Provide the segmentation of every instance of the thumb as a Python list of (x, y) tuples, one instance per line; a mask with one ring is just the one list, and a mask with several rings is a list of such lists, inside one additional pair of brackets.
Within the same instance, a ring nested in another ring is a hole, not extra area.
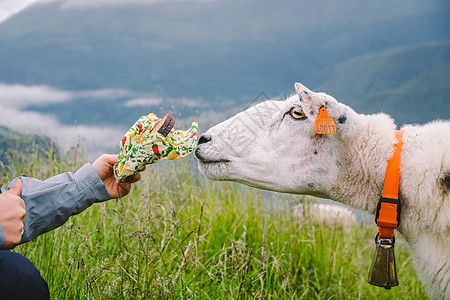
[(116, 164), (119, 160), (118, 155), (108, 154), (103, 154), (100, 158), (100, 160), (102, 160), (109, 165), (112, 165)]
[(20, 195), (22, 188), (22, 181), (19, 179), (17, 179), (14, 184), (8, 191), (8, 192), (18, 196), (20, 196)]

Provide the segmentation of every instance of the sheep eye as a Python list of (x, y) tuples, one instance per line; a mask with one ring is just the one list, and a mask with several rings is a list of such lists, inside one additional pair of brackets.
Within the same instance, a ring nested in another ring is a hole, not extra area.
[(305, 114), (301, 108), (297, 107), (293, 107), (290, 111), (290, 115), (295, 119), (299, 119), (297, 120), (304, 119), (306, 117)]

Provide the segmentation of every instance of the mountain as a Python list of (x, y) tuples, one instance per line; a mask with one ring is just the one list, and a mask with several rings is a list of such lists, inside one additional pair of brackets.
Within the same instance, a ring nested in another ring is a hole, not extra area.
[(16, 160), (22, 160), (36, 158), (42, 160), (46, 160), (54, 156), (58, 156), (56, 144), (48, 138), (32, 134), (22, 134), (11, 130), (0, 125), (0, 174), (8, 171), (7, 166), (11, 164)]
[[(325, 91), (365, 113), (382, 110), (395, 114), (394, 106), (381, 99), (392, 99), (402, 107), (407, 102), (412, 112), (421, 110), (423, 101), (406, 90), (429, 74), (436, 82), (422, 83), (420, 95), (435, 94), (434, 99), (445, 99), (448, 89), (446, 65), (449, 60), (450, 22), (450, 4), (442, 0), (421, 1), (417, 0), (381, 1), (365, 2), (354, 0), (332, 1), (328, 0), (310, 1), (291, 0), (275, 2), (269, 0), (163, 1), (152, 4), (72, 6), (61, 0), (32, 6), (0, 24), (0, 82), (9, 84), (46, 85), (63, 90), (76, 91), (103, 89), (125, 89), (148, 96), (162, 94), (168, 99), (179, 98), (202, 101), (209, 107), (217, 111), (224, 111), (224, 102), (233, 106), (245, 106), (262, 92), (272, 97), (292, 93), (294, 82), (299, 81), (313, 89)], [(131, 108), (123, 105), (129, 98), (118, 97), (106, 101), (78, 98), (66, 103), (27, 107), (27, 109), (57, 116), (60, 121), (69, 124), (128, 124), (144, 112), (138, 107)], [(434, 114), (414, 114), (418, 122), (424, 122), (435, 116), (448, 119), (449, 107), (444, 103)], [(400, 120), (411, 120), (412, 116), (396, 116)], [(188, 108), (187, 114), (195, 114), (197, 110)], [(400, 110), (398, 114), (406, 114), (407, 110)]]
[(450, 61), (449, 63), (435, 67), (392, 89), (372, 94), (364, 98), (355, 105), (356, 110), (362, 110), (366, 113), (377, 113), (381, 107), (383, 111), (388, 112), (392, 115), (397, 124), (425, 123), (431, 120), (441, 119), (446, 120), (450, 120), (450, 86), (449, 82), (450, 74)]
[(440, 42), (422, 45), (396, 48), (376, 53), (356, 57), (338, 64), (324, 73), (317, 82), (325, 78), (319, 85), (319, 89), (331, 94), (338, 100), (347, 104), (356, 110), (368, 114), (383, 111), (392, 115), (399, 125), (406, 123), (421, 123), (436, 119), (449, 119), (450, 115), (450, 76), (450, 42)]

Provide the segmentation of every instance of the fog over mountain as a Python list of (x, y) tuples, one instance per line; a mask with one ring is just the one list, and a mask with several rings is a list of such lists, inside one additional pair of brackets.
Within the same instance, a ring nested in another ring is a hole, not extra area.
[[(180, 118), (195, 119), (215, 112), (232, 111), (244, 108), (262, 93), (271, 97), (283, 97), (293, 92), (293, 85), (298, 80), (312, 89), (326, 92), (363, 113), (382, 111), (393, 115), (399, 125), (407, 122), (422, 123), (437, 118), (449, 119), (450, 65), (450, 3), (443, 0), (360, 1), (356, 0), (333, 1), (329, 0), (310, 1), (228, 0), (137, 0), (129, 1), (45, 0), (29, 7), (0, 24), (0, 87), (10, 92), (1, 94), (2, 106), (11, 101), (11, 90), (24, 91), (28, 88), (67, 96), (64, 101), (41, 100), (24, 102), (17, 110), (69, 127), (76, 125), (103, 129), (107, 126), (117, 132), (128, 127), (141, 115), (154, 111), (177, 109)], [(0, 121), (0, 125), (18, 126), (10, 121)], [(94, 96), (109, 90), (105, 97)]]

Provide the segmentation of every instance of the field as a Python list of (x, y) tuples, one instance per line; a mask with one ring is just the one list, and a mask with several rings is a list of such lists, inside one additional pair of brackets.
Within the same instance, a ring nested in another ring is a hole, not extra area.
[[(79, 215), (73, 217), (63, 226), (15, 249), (30, 259), (35, 264), (49, 284), (52, 299), (427, 299), (425, 291), (417, 277), (401, 236), (397, 235), (396, 255), (400, 286), (387, 291), (367, 284), (367, 275), (375, 247), (373, 240), (377, 228), (373, 225), (356, 224), (353, 228), (316, 224), (307, 216), (295, 219), (290, 208), (300, 202), (309, 205), (301, 196), (268, 193), (231, 182), (213, 182), (198, 174), (192, 157), (188, 160), (165, 162), (147, 168), (141, 181), (134, 185), (131, 193), (125, 198), (96, 204)], [(23, 174), (43, 179), (65, 171), (74, 171), (83, 164), (83, 154), (75, 150), (61, 159), (49, 153), (45, 159), (33, 153), (24, 157), (15, 157), (13, 167), (3, 169), (1, 180), (3, 189), (13, 177)]]

